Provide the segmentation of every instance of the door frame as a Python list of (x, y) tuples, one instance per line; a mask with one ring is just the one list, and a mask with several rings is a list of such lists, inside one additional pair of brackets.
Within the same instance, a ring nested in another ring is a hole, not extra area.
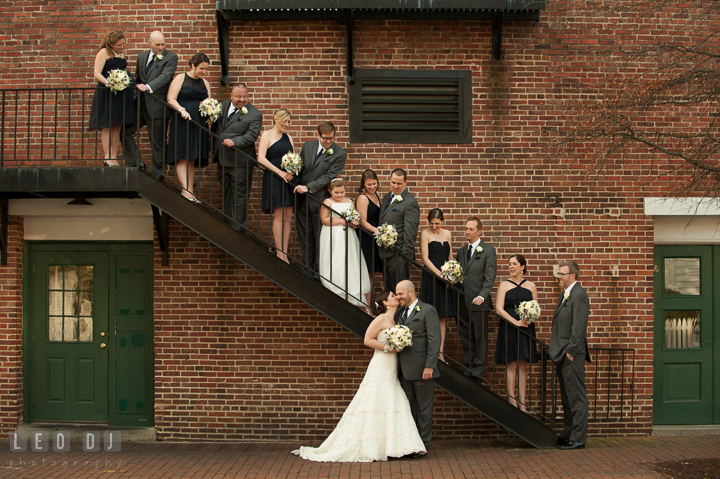
[(139, 423), (135, 420), (120, 417), (117, 413), (117, 391), (118, 371), (117, 356), (118, 352), (117, 329), (117, 291), (116, 258), (120, 256), (143, 254), (149, 256), (149, 276), (150, 324), (148, 330), (151, 344), (153, 331), (153, 318), (152, 311), (153, 287), (152, 271), (154, 263), (154, 243), (149, 241), (102, 242), (98, 241), (23, 241), (22, 316), (22, 339), (23, 343), (22, 354), (23, 382), (23, 422), (30, 424), (33, 392), (30, 375), (31, 361), (30, 350), (29, 303), (31, 299), (29, 290), (31, 262), (34, 252), (68, 252), (73, 251), (102, 252), (108, 253), (108, 329), (110, 335), (108, 345), (112, 349), (108, 361), (108, 425), (150, 427), (154, 426), (154, 348), (150, 345), (148, 358), (146, 366), (149, 370), (147, 385), (150, 416)]

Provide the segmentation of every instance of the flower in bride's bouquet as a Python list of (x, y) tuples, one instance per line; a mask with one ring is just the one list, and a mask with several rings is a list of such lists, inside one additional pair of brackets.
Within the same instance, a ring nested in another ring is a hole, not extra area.
[(380, 226), (374, 234), (376, 241), (377, 245), (382, 247), (389, 248), (395, 245), (398, 235), (397, 231), (394, 225), (388, 224), (386, 223)]
[(288, 152), (282, 157), (281, 164), (282, 169), (296, 175), (302, 170), (303, 165), (303, 161), (299, 154), (291, 152)]
[(207, 98), (200, 103), (199, 109), (201, 116), (208, 118), (207, 123), (209, 124), (217, 120), (222, 114), (222, 104), (216, 100), (211, 98)]
[(465, 278), (462, 268), (459, 262), (455, 260), (450, 260), (445, 262), (442, 266), (440, 270), (443, 278), (452, 283), (455, 284), (459, 282), (462, 283)]
[(111, 92), (115, 94), (126, 89), (130, 83), (130, 79), (127, 71), (125, 70), (114, 69), (110, 71), (110, 73), (107, 79), (106, 85), (110, 88)]
[(516, 306), (515, 311), (520, 319), (531, 323), (538, 319), (541, 313), (541, 309), (538, 302), (534, 300), (524, 301), (520, 303)]
[(387, 330), (386, 335), (387, 342), (395, 351), (400, 352), (406, 347), (412, 346), (412, 331), (407, 326), (401, 325), (395, 325)]
[[(352, 208), (347, 210), (340, 212), (340, 215), (348, 221), (348, 223), (359, 223), (360, 219), (360, 214), (356, 209)], [(346, 226), (343, 226), (343, 229), (346, 230)]]

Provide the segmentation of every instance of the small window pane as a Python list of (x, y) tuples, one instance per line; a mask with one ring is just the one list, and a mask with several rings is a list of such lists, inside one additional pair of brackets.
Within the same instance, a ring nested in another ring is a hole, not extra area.
[(665, 258), (665, 285), (664, 290), (666, 295), (700, 295), (700, 258)]
[(49, 341), (62, 341), (62, 317), (49, 317)]
[(77, 293), (74, 291), (64, 291), (64, 315), (69, 316), (77, 316), (79, 311), (78, 310)]
[(67, 342), (68, 341), (78, 341), (78, 330), (77, 325), (78, 321), (77, 318), (71, 317), (64, 317), (64, 325), (63, 340)]
[(51, 291), (49, 294), (49, 315), (54, 316), (58, 315), (62, 315), (63, 307), (63, 291)]
[(92, 316), (92, 293), (90, 292), (84, 291), (80, 293), (80, 310), (79, 314), (82, 316)]
[(78, 286), (78, 278), (77, 267), (71, 266), (67, 266), (65, 269), (65, 273), (64, 278), (65, 282), (62, 288), (67, 291), (70, 290), (77, 290)]
[(93, 285), (93, 266), (80, 266), (79, 270), (80, 276), (80, 290), (92, 291)]
[(700, 348), (701, 343), (700, 332), (700, 311), (665, 311), (665, 347), (673, 349)]
[(92, 318), (86, 317), (81, 317), (79, 325), (80, 326), (79, 331), (79, 341), (92, 341), (92, 333), (93, 325)]
[(62, 289), (62, 267), (58, 266), (50, 266), (49, 271), (49, 290), (58, 290)]

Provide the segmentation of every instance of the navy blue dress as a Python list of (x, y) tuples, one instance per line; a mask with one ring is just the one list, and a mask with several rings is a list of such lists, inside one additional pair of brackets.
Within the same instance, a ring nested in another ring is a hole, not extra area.
[[(135, 124), (134, 86), (135, 82), (129, 71), (130, 83), (126, 89), (117, 93), (113, 93), (101, 83), (96, 84), (102, 89), (96, 90), (93, 96), (89, 118), (89, 131)], [(105, 78), (109, 77), (111, 71), (116, 69), (121, 70), (127, 70), (127, 61), (119, 56), (106, 60), (101, 73)]]
[[(360, 238), (360, 245), (367, 267), (369, 274), (383, 271), (382, 266), (382, 261), (379, 256), (379, 250), (373, 235), (363, 231), (358, 228), (357, 232)], [(370, 225), (375, 227), (379, 226), (380, 206), (375, 205), (368, 196), (367, 221)], [(381, 201), (376, 191), (375, 196), (379, 203)], [(367, 197), (367, 193), (362, 195)]]
[[(264, 171), (261, 201), (261, 208), (264, 213), (270, 213), (275, 209), (294, 205), (293, 185), (284, 181), (269, 171)], [(276, 167), (281, 169), (282, 157), (289, 152), (293, 152), (293, 147), (287, 134), (283, 133), (280, 139), (268, 147), (266, 154), (266, 159), (272, 163)]]
[[(167, 160), (167, 164), (176, 164), (178, 160), (196, 159), (196, 167), (208, 166), (209, 140), (209, 133), (191, 122), (183, 119), (176, 110), (170, 117), (169, 138)], [(199, 106), (202, 101), (208, 98), (208, 91), (202, 78), (194, 79), (186, 73), (181, 89), (177, 97), (177, 101), (189, 114), (192, 120), (206, 127), (207, 118), (200, 116)]]
[[(517, 328), (500, 317), (495, 356), (495, 364), (506, 364), (512, 362), (518, 361), (518, 329), (523, 329), (533, 337), (536, 337), (535, 324), (531, 323), (527, 328)], [(520, 320), (514, 309), (523, 301), (529, 301), (533, 299), (531, 291), (520, 286), (527, 280), (523, 280), (519, 285), (511, 280), (507, 280), (511, 283), (516, 286), (506, 292), (504, 304), (504, 310), (515, 319)], [(520, 360), (530, 360), (530, 362), (538, 362), (538, 354), (535, 342), (530, 344), (531, 340), (524, 334), (520, 334), (519, 342), (520, 350)]]
[[(457, 309), (456, 304), (458, 293), (449, 288), (448, 283), (443, 280), (434, 274), (423, 270), (422, 275), (421, 301), (432, 305), (436, 308), (439, 317), (456, 317), (456, 313)], [(428, 245), (428, 256), (433, 265), (440, 270), (444, 263), (449, 260), (450, 250), (450, 244), (447, 242), (430, 241)]]

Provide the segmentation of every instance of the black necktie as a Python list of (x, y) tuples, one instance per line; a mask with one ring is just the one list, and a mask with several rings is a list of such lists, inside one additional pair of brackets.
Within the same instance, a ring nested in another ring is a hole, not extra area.
[(405, 324), (406, 320), (407, 322), (408, 314), (408, 309), (405, 309), (405, 310), (402, 315), (401, 320), (401, 324)]
[(325, 149), (321, 148), (318, 153), (316, 157), (316, 161), (321, 157), (324, 152), (324, 150)]
[(471, 259), (472, 257), (473, 247), (471, 244), (469, 245), (468, 246), (467, 261), (469, 262)]
[(238, 110), (236, 109), (232, 111), (228, 116), (228, 120), (230, 120), (235, 114)]
[(155, 56), (152, 56), (150, 61), (147, 65), (146, 70), (150, 70), (154, 67), (155, 63)]

